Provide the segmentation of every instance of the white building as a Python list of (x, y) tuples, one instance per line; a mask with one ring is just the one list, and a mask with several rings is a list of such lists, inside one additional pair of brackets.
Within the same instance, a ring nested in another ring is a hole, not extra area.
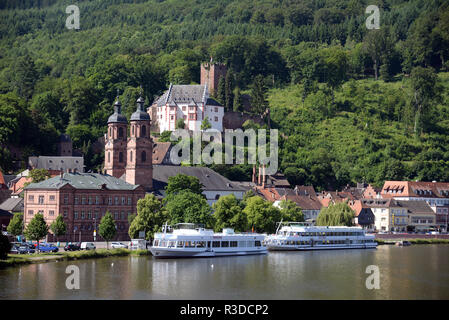
[(209, 93), (207, 85), (176, 85), (170, 84), (169, 89), (153, 104), (152, 108), (156, 108), (156, 112), (149, 111), (156, 119), (151, 120), (157, 122), (160, 133), (167, 131), (174, 131), (176, 128), (176, 123), (178, 119), (184, 119), (185, 129), (193, 131), (200, 131), (202, 122), (207, 117), (212, 128), (222, 132), (223, 130), (223, 124), (224, 108), (220, 103), (209, 97)]

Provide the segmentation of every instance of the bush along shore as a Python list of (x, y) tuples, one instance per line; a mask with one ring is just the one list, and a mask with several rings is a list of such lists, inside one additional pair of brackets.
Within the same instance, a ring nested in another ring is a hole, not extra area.
[[(404, 239), (404, 241), (408, 241), (412, 244), (449, 244), (449, 239)], [(403, 239), (375, 239), (375, 240), (379, 245), (384, 244), (394, 244), (397, 242), (401, 241)]]
[(151, 255), (150, 251), (146, 250), (113, 249), (98, 249), (94, 250), (76, 251), (50, 253), (46, 253), (23, 255), (14, 254), (14, 255), (9, 254), (7, 260), (0, 260), (0, 268), (25, 264), (55, 261), (67, 261), (83, 259), (99, 258), (129, 256), (140, 256)]

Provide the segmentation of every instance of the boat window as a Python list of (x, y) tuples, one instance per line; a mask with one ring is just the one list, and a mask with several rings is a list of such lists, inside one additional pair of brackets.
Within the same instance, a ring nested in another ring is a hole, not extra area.
[(237, 247), (237, 241), (231, 241), (230, 243), (230, 247)]
[(175, 247), (176, 245), (176, 241), (168, 241), (168, 247)]
[(159, 240), (154, 240), (153, 246), (158, 246), (159, 242)]
[(221, 247), (229, 247), (229, 241), (222, 241), (221, 243)]
[(254, 247), (254, 241), (247, 241), (246, 244), (247, 247)]
[(204, 248), (206, 245), (205, 241), (197, 241), (196, 243), (196, 247), (199, 248)]
[(185, 243), (185, 247), (188, 248), (195, 247), (195, 245), (194, 241), (186, 241)]
[(212, 247), (220, 247), (220, 241), (213, 241), (212, 243)]
[(177, 243), (177, 247), (181, 247), (180, 248), (184, 247), (184, 241), (178, 241)]
[(261, 245), (261, 242), (257, 240), (255, 242), (255, 246), (258, 247), (262, 246)]
[(238, 241), (238, 247), (246, 247), (246, 241)]
[(160, 243), (160, 247), (166, 247), (167, 245), (167, 241), (161, 241)]

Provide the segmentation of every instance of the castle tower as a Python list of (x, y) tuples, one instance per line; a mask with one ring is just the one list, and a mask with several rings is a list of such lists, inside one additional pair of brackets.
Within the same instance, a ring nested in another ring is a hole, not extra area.
[(104, 168), (107, 174), (111, 175), (119, 179), (125, 172), (125, 168), (127, 160), (127, 154), (126, 150), (127, 146), (127, 133), (128, 123), (126, 117), (121, 114), (121, 104), (117, 95), (117, 99), (114, 105), (114, 113), (108, 118), (108, 130), (105, 136), (105, 164)]
[(151, 122), (149, 114), (145, 111), (144, 100), (141, 95), (137, 101), (137, 110), (132, 115), (130, 119), (130, 136), (127, 143), (127, 155), (126, 178), (126, 182), (136, 185), (141, 185), (147, 189), (147, 190), (152, 188), (153, 171), (152, 162), (152, 141), (150, 135), (150, 128)]
[(218, 85), (220, 77), (225, 78), (227, 71), (225, 64), (213, 63), (211, 58), (211, 60), (209, 63), (205, 63), (201, 64), (200, 77), (200, 84), (202, 85), (207, 84), (210, 94), (214, 93), (218, 89)]

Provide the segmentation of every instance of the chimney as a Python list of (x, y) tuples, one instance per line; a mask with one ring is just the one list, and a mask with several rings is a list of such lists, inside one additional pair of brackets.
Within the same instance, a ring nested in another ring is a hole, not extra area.
[(265, 188), (266, 177), (265, 172), (265, 165), (263, 165), (263, 171), (262, 182), (263, 180), (262, 184), (262, 188)]

